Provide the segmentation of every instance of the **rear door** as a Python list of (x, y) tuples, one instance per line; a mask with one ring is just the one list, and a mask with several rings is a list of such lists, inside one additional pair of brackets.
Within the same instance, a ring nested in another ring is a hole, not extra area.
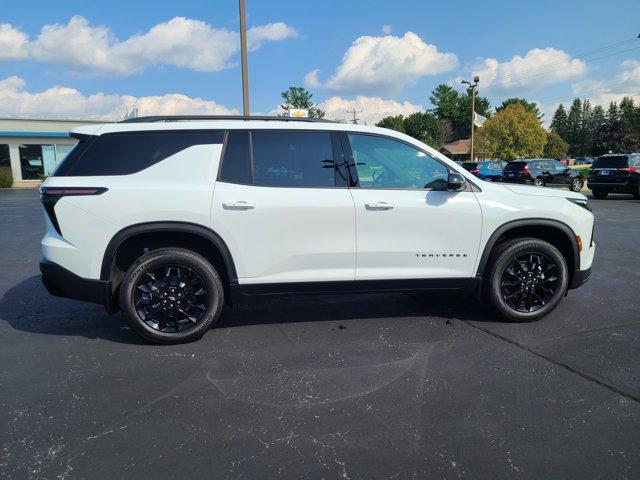
[(212, 228), (226, 241), (234, 260), (240, 284), (266, 284), (353, 280), (355, 272), (355, 231), (354, 206), (342, 167), (336, 168), (336, 159), (342, 164), (342, 152), (338, 134), (326, 131), (285, 130), (228, 131), (222, 163), (214, 191), (212, 211)]
[(425, 152), (407, 143), (388, 137), (350, 132), (346, 137), (351, 151), (345, 153), (353, 158), (358, 178), (358, 186), (351, 189), (355, 204), (357, 247), (356, 280), (399, 280), (422, 279), (465, 278), (474, 276), (474, 268), (481, 231), (481, 213), (478, 201), (472, 191), (451, 192), (446, 190), (448, 167)]

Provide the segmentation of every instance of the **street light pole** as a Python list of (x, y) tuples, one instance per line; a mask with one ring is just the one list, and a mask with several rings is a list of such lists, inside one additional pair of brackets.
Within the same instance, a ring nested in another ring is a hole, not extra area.
[(473, 85), (470, 81), (462, 80), (461, 84), (468, 84), (471, 91), (472, 100), (471, 119), (470, 155), (470, 161), (473, 162), (474, 160), (474, 137), (475, 115), (475, 90), (479, 83), (479, 76), (475, 76)]
[(247, 47), (246, 24), (246, 17), (245, 0), (239, 0), (240, 28), (241, 52), (242, 76), (243, 100), (243, 111), (245, 116), (250, 116), (249, 102), (248, 79)]

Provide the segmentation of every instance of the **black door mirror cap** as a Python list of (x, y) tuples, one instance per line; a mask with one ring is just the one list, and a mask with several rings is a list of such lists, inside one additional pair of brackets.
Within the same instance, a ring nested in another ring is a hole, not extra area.
[(447, 186), (447, 190), (452, 191), (460, 191), (466, 188), (467, 184), (467, 181), (463, 175), (459, 173), (455, 172), (449, 172), (448, 177)]

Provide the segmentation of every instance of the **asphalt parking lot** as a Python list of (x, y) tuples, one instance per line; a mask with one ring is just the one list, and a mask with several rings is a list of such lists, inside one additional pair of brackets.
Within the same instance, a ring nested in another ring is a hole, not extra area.
[(388, 294), (283, 298), (259, 301), (226, 311), (221, 324), (195, 344), (159, 347), (144, 343), (124, 325), (119, 315), (108, 316), (102, 307), (49, 296), (40, 282), (36, 260), (44, 227), (36, 190), (0, 190), (0, 475), (4, 478), (329, 478), (640, 478), (640, 277), (640, 201), (623, 196), (591, 201), (596, 217), (597, 253), (592, 278), (583, 288), (573, 291), (550, 316), (531, 324), (496, 323), (480, 306), (459, 296)]

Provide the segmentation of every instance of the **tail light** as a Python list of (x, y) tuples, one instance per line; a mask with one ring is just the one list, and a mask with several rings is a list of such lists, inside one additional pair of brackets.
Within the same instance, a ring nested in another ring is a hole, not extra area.
[(474, 174), (475, 175), (479, 174), (481, 172), (479, 171), (481, 170), (478, 169), (470, 171), (470, 173)]
[(629, 173), (634, 172), (639, 170), (639, 167), (634, 166), (632, 167), (620, 168), (616, 169), (621, 172)]
[(57, 219), (54, 208), (59, 199), (65, 196), (78, 196), (99, 195), (107, 191), (109, 189), (102, 187), (40, 187), (40, 200), (56, 231), (61, 235), (62, 235)]
[(531, 171), (527, 168), (526, 168), (522, 170), (522, 173), (527, 174), (531, 174)]

